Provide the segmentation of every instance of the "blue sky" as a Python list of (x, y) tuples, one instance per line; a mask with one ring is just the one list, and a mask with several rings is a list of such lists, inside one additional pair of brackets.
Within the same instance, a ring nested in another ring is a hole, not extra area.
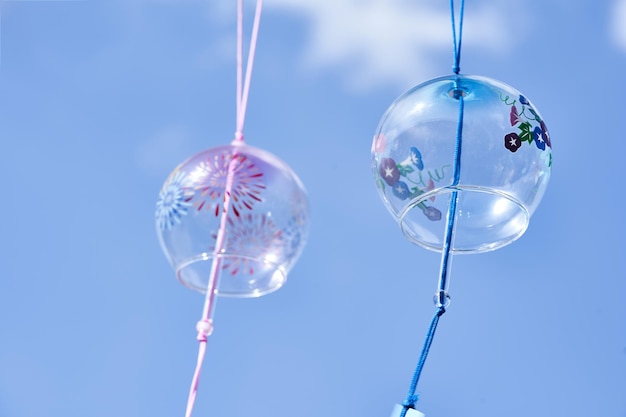
[[(0, 128), (0, 174), (4, 180), (0, 208), (0, 417), (137, 416), (182, 416), (197, 351), (194, 328), (202, 310), (202, 296), (182, 287), (162, 254), (155, 235), (154, 208), (160, 186), (176, 165), (199, 150), (231, 142), (235, 123), (235, 1), (9, 1), (1, 1)], [(450, 73), (452, 52), (447, 1), (336, 1), (266, 0), (245, 129), (247, 142), (276, 154), (295, 170), (309, 191), (313, 223), (307, 247), (282, 290), (259, 299), (219, 299), (194, 416), (258, 417), (387, 416), (394, 403), (403, 401), (431, 314), (440, 256), (407, 242), (378, 197), (370, 169), (371, 140), (383, 111), (407, 88), (433, 77)], [(551, 132), (554, 159), (551, 183), (523, 238), (493, 253), (453, 258), (450, 308), (442, 320), (420, 383), (418, 408), (428, 416), (507, 417), (587, 416), (626, 417), (626, 278), (621, 177), (626, 58), (626, 0), (591, 1), (529, 0), (518, 2), (477, 0), (467, 3), (461, 72), (500, 79), (525, 93), (539, 109)], [(252, 3), (245, 18), (251, 23)]]

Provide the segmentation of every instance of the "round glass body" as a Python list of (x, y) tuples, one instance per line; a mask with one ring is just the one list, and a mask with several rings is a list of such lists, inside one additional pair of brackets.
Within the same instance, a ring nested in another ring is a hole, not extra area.
[(182, 284), (197, 291), (206, 292), (212, 268), (220, 273), (219, 284), (216, 290), (219, 295), (239, 297), (256, 297), (276, 290), (284, 284), (288, 273), (300, 255), (307, 239), (309, 227), (309, 207), (306, 192), (299, 178), (286, 164), (270, 153), (244, 144), (233, 144), (205, 150), (193, 156), (178, 166), (168, 177), (159, 194), (156, 213), (157, 234), (162, 248)]
[[(544, 120), (530, 101), (517, 90), (499, 81), (480, 76), (450, 75), (425, 82), (407, 91), (392, 104), (381, 120), (372, 144), (372, 169), (379, 194), (409, 240), (431, 250), (442, 251), (451, 196), (457, 195), (457, 207), (451, 251), (457, 253), (475, 253), (493, 250), (513, 242), (523, 234), (545, 191), (550, 175), (552, 159), (550, 137)], [(457, 141), (461, 97), (463, 101), (461, 140)], [(455, 182), (455, 165), (458, 175)], [(457, 151), (460, 156), (456, 165)]]

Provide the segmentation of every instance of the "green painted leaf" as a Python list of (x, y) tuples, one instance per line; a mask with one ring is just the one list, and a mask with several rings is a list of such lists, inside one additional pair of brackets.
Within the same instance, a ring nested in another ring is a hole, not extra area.
[(424, 193), (425, 192), (421, 190), (417, 187), (412, 187), (411, 189), (411, 193), (410, 197), (411, 199), (419, 196), (420, 195)]
[(407, 176), (407, 174), (414, 172), (414, 170), (412, 166), (408, 165), (404, 165), (398, 164), (397, 166), (401, 176)]
[(522, 142), (525, 141), (531, 143), (533, 142), (532, 125), (528, 122), (524, 122), (519, 125), (520, 132), (519, 137)]

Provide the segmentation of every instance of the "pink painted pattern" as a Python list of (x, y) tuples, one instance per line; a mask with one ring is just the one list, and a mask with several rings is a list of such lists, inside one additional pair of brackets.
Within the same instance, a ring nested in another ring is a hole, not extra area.
[[(205, 209), (213, 211), (216, 217), (224, 210), (224, 202), (226, 193), (230, 193), (230, 206), (235, 216), (239, 216), (245, 209), (251, 210), (254, 204), (262, 201), (261, 192), (266, 188), (263, 182), (263, 173), (246, 155), (220, 154), (212, 157), (200, 164), (190, 175), (196, 194), (193, 204), (198, 211)], [(229, 188), (227, 184), (229, 174), (233, 177)]]
[[(285, 243), (284, 234), (282, 230), (278, 228), (268, 216), (264, 214), (257, 214), (247, 213), (240, 216), (227, 218), (227, 227), (228, 233), (224, 246), (224, 250), (229, 253), (240, 254), (255, 254), (255, 256), (264, 255), (272, 256), (272, 254), (281, 253)], [(253, 264), (246, 257), (225, 258), (221, 267), (232, 275), (236, 275), (242, 273), (253, 275), (255, 272)], [(213, 238), (217, 238), (216, 233)]]

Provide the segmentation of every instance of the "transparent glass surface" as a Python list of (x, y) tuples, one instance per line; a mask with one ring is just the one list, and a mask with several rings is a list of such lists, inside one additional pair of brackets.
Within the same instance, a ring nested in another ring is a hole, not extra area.
[[(452, 251), (458, 253), (475, 253), (493, 250), (513, 242), (523, 234), (544, 193), (549, 180), (552, 160), (550, 136), (545, 123), (537, 109), (523, 94), (502, 82), (479, 76), (450, 75), (425, 82), (407, 91), (392, 104), (381, 120), (372, 144), (372, 170), (379, 193), (387, 208), (400, 225), (402, 231), (409, 240), (426, 248), (437, 251), (442, 249), (450, 200), (456, 191), (457, 205)], [(455, 148), (461, 95), (464, 104), (463, 116), (459, 183), (454, 183)]]
[[(284, 284), (288, 273), (299, 257), (307, 239), (309, 227), (309, 207), (306, 191), (296, 174), (283, 162), (268, 152), (242, 144), (235, 144), (208, 149), (193, 156), (178, 166), (166, 180), (159, 194), (156, 213), (156, 229), (161, 246), (182, 284), (200, 292), (206, 292), (210, 274), (214, 266), (220, 274), (217, 295), (239, 297), (256, 297), (276, 290)], [(220, 225), (224, 231), (220, 236)]]

